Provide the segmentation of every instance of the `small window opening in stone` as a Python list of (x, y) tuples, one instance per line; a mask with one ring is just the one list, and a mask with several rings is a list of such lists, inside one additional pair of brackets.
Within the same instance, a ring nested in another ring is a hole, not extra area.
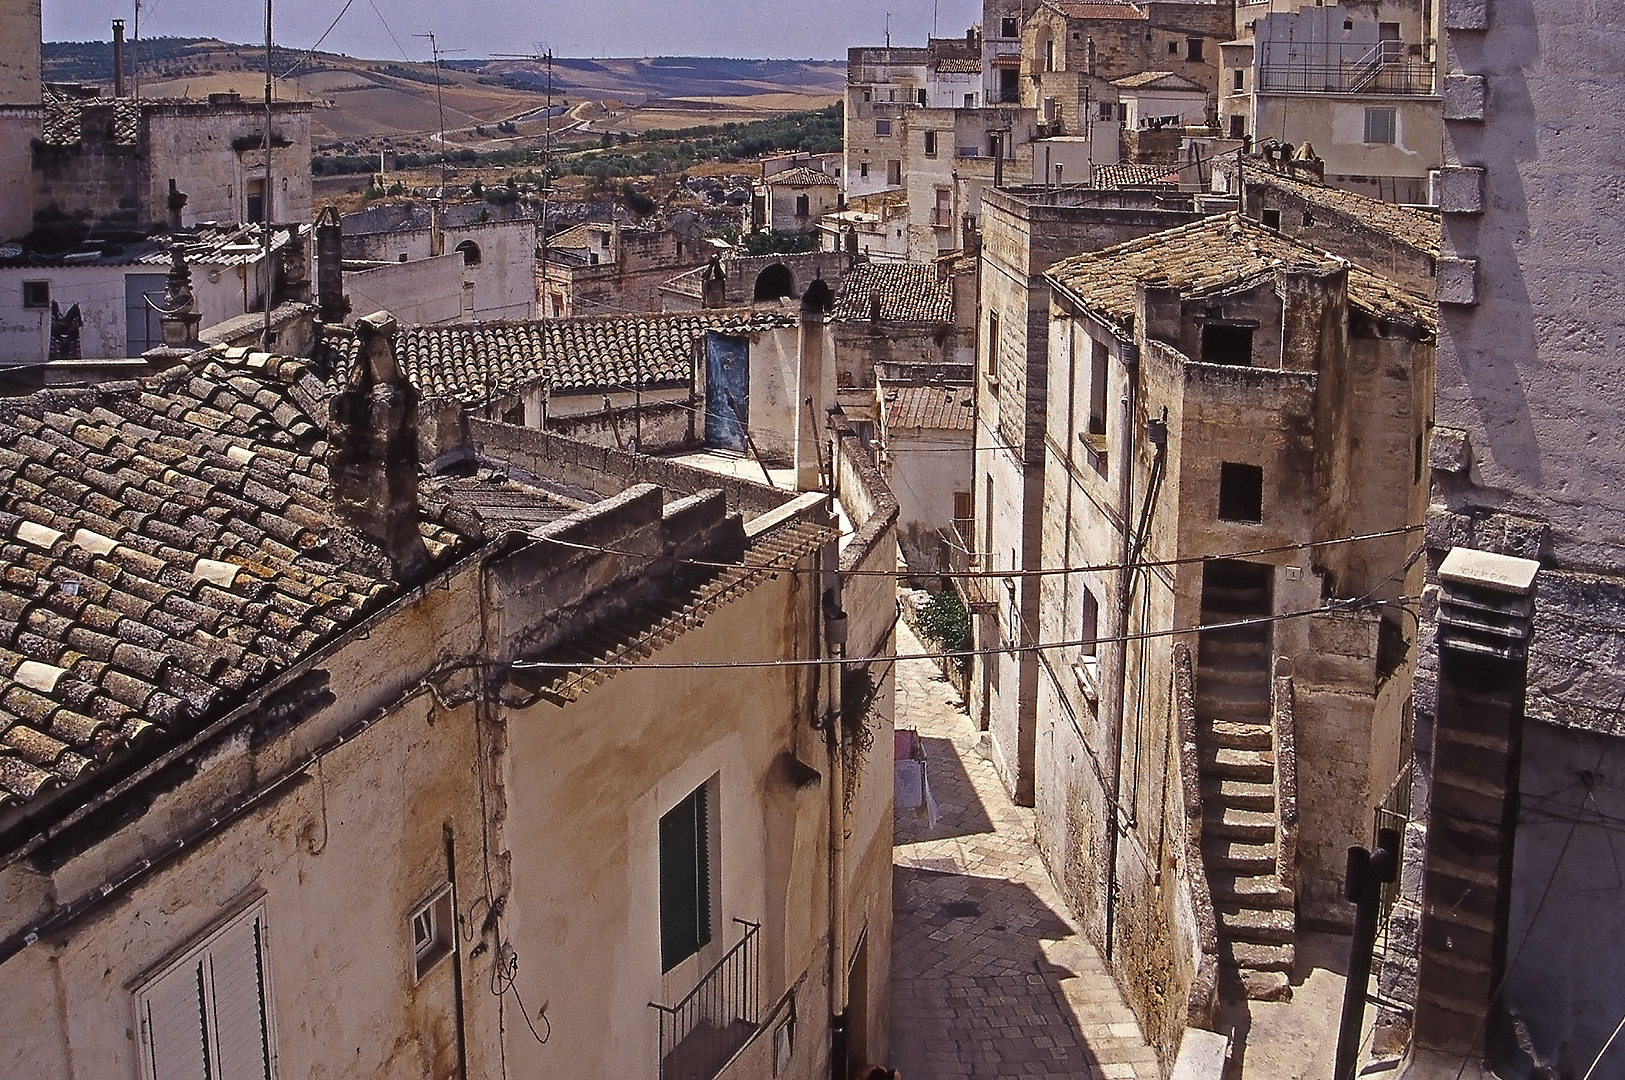
[(1261, 223), (1267, 228), (1275, 230), (1279, 230), (1281, 226), (1281, 211), (1278, 209), (1266, 208), (1261, 210)]
[(1218, 515), (1221, 520), (1255, 523), (1262, 521), (1262, 466), (1228, 462), (1221, 462)]
[(1202, 362), (1238, 366), (1250, 366), (1253, 331), (1252, 326), (1221, 322), (1208, 322), (1203, 325), (1202, 340)]

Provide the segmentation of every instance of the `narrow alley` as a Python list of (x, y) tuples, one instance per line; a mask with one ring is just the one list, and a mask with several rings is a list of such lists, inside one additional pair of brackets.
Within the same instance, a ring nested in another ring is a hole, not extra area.
[[(899, 808), (894, 827), (893, 1064), (907, 1080), (959, 1080), (963, 1078), (1076, 1077), (1085, 1080), (1155, 1080), (1159, 1075), (1155, 1057), (1095, 948), (1070, 920), (1038, 854), (1032, 811), (1013, 804), (978, 745), (981, 736), (959, 704), (958, 694), (927, 660), (899, 660), (896, 727), (916, 730), (923, 744), (931, 790), (941, 811), (935, 827), (912, 810)], [(897, 652), (904, 655), (923, 651), (914, 633), (899, 623)]]

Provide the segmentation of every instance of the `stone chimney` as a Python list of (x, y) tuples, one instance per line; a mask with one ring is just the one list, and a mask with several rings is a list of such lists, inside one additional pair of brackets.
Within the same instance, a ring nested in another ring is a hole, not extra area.
[(799, 404), (793, 453), (796, 490), (805, 492), (819, 489), (822, 482), (820, 448), (823, 436), (818, 419), (833, 401), (833, 341), (830, 336), (829, 321), (835, 298), (830, 286), (819, 277), (810, 284), (801, 299), (797, 367)]
[(702, 307), (706, 309), (722, 308), (726, 306), (726, 274), (722, 266), (720, 255), (713, 255), (702, 275)]
[(196, 310), (195, 298), (191, 285), (191, 273), (185, 259), (183, 245), (173, 242), (171, 248), (172, 264), (167, 275), (161, 319), (161, 334), (163, 345), (172, 350), (179, 349), (188, 353), (202, 346), (198, 343), (198, 331), (203, 315)]
[(883, 296), (882, 290), (877, 288), (871, 290), (869, 297), (869, 318), (872, 323), (879, 323), (882, 318)]
[(112, 19), (114, 77), (113, 82), (113, 97), (118, 98), (124, 97), (124, 61), (125, 57), (124, 20), (120, 19)]
[(343, 291), (342, 266), (342, 225), (336, 209), (328, 205), (318, 216), (316, 225), (317, 281), (319, 316), (322, 322), (329, 325), (341, 325), (350, 311), (350, 305)]
[(418, 529), (419, 507), (417, 493), (419, 466), (416, 421), (418, 396), (397, 366), (393, 350), (398, 323), (386, 312), (376, 312), (355, 322), (358, 352), (345, 388), (332, 399), (327, 460), (337, 521), (370, 542), (344, 554), (366, 561), (371, 554), (364, 548), (376, 545), (396, 578), (411, 583), (429, 570), (429, 556)]

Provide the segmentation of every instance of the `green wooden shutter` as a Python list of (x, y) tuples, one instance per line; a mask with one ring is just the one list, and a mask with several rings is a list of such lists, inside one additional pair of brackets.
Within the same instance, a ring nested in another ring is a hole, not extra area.
[(662, 817), (660, 824), (660, 907), (662, 966), (667, 972), (710, 941), (709, 853), (705, 790), (702, 786)]

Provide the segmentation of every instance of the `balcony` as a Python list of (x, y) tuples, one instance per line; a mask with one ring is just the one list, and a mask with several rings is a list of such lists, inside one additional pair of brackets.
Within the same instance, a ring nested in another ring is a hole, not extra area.
[(1407, 45), (1398, 41), (1382, 41), (1374, 48), (1356, 58), (1320, 63), (1260, 64), (1255, 91), (1262, 93), (1358, 94), (1424, 96), (1434, 94), (1434, 63), (1406, 57)]
[(973, 518), (955, 518), (953, 525), (954, 537), (950, 546), (949, 572), (956, 582), (967, 606), (975, 610), (986, 610), (997, 606), (997, 596), (989, 586), (990, 579), (979, 576), (985, 565), (983, 555), (975, 549), (973, 542), (975, 523)]
[(736, 918), (734, 922), (745, 928), (742, 938), (703, 976), (694, 988), (676, 1005), (650, 1004), (660, 1016), (660, 1080), (711, 1080), (718, 1075), (739, 1050), (749, 1043), (759, 1030), (760, 986), (760, 925)]

